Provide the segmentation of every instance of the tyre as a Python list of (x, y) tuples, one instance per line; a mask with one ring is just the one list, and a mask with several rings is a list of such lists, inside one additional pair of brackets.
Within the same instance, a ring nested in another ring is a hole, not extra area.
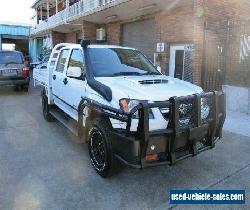
[(100, 118), (101, 119), (98, 119), (94, 120), (92, 127), (89, 132), (88, 144), (88, 148), (91, 162), (93, 167), (99, 175), (105, 178), (112, 175), (115, 163), (115, 161), (111, 143), (112, 135), (111, 129), (112, 129), (110, 122), (108, 120)]
[(22, 85), (21, 89), (25, 92), (28, 92), (29, 88), (29, 84), (24, 84), (26, 85)]
[(48, 101), (46, 96), (42, 96), (42, 108), (44, 119), (49, 122), (54, 122), (55, 120), (55, 119), (49, 112), (50, 106), (48, 105)]
[(16, 92), (20, 90), (21, 89), (19, 85), (15, 85), (14, 87), (14, 91), (16, 91)]

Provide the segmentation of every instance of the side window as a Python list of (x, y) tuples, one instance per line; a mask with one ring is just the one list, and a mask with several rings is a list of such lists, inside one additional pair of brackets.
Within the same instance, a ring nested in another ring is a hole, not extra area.
[(66, 62), (69, 52), (69, 50), (62, 50), (58, 59), (57, 68), (56, 66), (56, 71), (61, 72), (61, 74), (64, 70), (64, 69)]
[(68, 68), (71, 67), (80, 67), (83, 73), (84, 65), (84, 57), (82, 51), (78, 49), (74, 49), (71, 54), (71, 56), (69, 60), (68, 67)]

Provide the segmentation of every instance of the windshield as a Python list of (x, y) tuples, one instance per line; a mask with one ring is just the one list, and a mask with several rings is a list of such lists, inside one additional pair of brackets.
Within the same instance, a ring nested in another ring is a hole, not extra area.
[(0, 64), (23, 64), (24, 61), (23, 58), (22, 54), (18, 52), (0, 52)]
[(89, 52), (91, 64), (93, 68), (93, 72), (95, 77), (106, 77), (119, 76), (140, 75), (161, 75), (155, 68), (153, 64), (140, 52), (136, 50), (129, 49), (113, 48), (90, 48)]

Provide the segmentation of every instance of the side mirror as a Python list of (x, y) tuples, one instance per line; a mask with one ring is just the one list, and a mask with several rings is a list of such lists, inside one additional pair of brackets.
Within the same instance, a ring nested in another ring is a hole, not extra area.
[(162, 70), (160, 66), (155, 67), (157, 68), (157, 72), (158, 70), (161, 74)]
[(81, 77), (82, 73), (82, 71), (80, 67), (69, 67), (67, 70), (66, 74), (68, 77), (77, 78)]

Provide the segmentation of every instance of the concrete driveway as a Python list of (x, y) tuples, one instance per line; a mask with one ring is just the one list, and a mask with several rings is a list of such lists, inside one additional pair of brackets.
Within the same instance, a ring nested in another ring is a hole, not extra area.
[[(217, 144), (215, 149), (206, 152), (196, 157), (185, 160), (173, 167), (167, 166), (156, 167), (143, 170), (137, 170), (124, 167), (119, 173), (109, 179), (103, 179), (97, 175), (91, 166), (86, 145), (77, 144), (77, 139), (58, 123), (47, 123), (42, 116), (40, 101), (40, 93), (38, 89), (32, 89), (28, 94), (20, 92), (14, 93), (11, 88), (0, 88), (0, 209), (54, 209), (144, 209), (208, 209), (212, 208), (223, 209), (250, 209), (250, 138), (229, 132), (224, 132), (224, 138)], [(247, 204), (237, 206), (214, 205), (196, 206), (184, 205), (170, 206), (168, 200), (168, 193), (169, 189), (246, 189)]]

